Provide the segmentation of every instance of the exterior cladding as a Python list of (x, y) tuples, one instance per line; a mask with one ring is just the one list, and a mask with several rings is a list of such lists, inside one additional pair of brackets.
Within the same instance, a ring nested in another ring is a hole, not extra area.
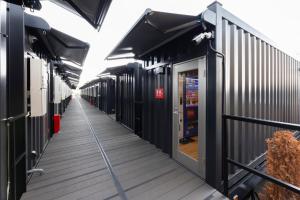
[(142, 120), (142, 68), (140, 64), (136, 63), (129, 63), (128, 67), (132, 65), (133, 67), (132, 69), (120, 74), (116, 75), (116, 120), (120, 122), (129, 128), (133, 130), (137, 135), (141, 136)]
[[(153, 144), (159, 148), (164, 152), (169, 154), (171, 157), (172, 151), (172, 97), (171, 68), (164, 66), (164, 72), (159, 74), (155, 73), (155, 69), (145, 70), (143, 74), (143, 109), (142, 138), (148, 141)], [(164, 99), (155, 99), (155, 89), (159, 88), (163, 89), (164, 93)]]
[(111, 114), (115, 113), (115, 80), (110, 78), (103, 81), (101, 83), (101, 89), (102, 107), (104, 112), (108, 114)]
[(134, 79), (134, 73), (127, 73), (117, 77), (116, 98), (116, 119), (131, 129), (134, 130), (135, 123), (134, 116), (135, 109), (134, 108), (134, 101), (135, 95), (134, 88), (135, 90)]
[[(226, 57), (226, 110), (227, 114), (234, 115), (251, 117), (300, 124), (299, 113), (299, 71), (300, 63), (260, 38), (255, 36), (227, 20), (223, 17), (222, 22), (222, 50)], [(266, 151), (266, 145), (265, 140), (272, 135), (275, 129), (270, 127), (230, 121), (228, 125), (229, 132), (228, 145), (229, 156), (233, 159), (247, 164), (253, 162)], [(230, 172), (235, 172), (232, 167)]]
[[(206, 45), (195, 46), (191, 41), (193, 37), (203, 31), (200, 27), (198, 27), (184, 35), (163, 46), (159, 49), (146, 55), (142, 59), (144, 62), (143, 83), (142, 89), (143, 88), (142, 121), (142, 138), (149, 141), (161, 149), (171, 157), (172, 157), (172, 86), (172, 65), (181, 62), (206, 55), (207, 51)], [(156, 67), (147, 71), (147, 67), (159, 63), (169, 63), (163, 67), (163, 73), (156, 73)], [(164, 99), (155, 99), (155, 89), (158, 89), (163, 87), (164, 93)]]

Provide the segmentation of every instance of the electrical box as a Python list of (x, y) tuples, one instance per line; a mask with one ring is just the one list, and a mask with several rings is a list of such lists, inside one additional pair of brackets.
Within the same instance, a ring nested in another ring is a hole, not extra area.
[(61, 103), (61, 83), (62, 83), (61, 79), (57, 74), (54, 78), (54, 103), (57, 104)]
[(36, 117), (45, 115), (47, 111), (47, 83), (48, 79), (47, 68), (47, 63), (44, 61), (38, 58), (30, 58), (30, 98), (31, 106), (30, 104), (31, 112), (31, 116)]

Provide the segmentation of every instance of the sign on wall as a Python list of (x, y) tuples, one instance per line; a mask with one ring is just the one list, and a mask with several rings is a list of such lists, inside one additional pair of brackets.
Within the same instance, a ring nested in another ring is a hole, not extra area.
[(164, 89), (162, 88), (156, 88), (155, 91), (155, 99), (161, 100), (164, 99)]

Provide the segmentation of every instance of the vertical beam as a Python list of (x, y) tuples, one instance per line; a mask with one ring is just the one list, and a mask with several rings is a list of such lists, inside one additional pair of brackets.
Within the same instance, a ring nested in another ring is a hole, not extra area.
[[(222, 57), (219, 57), (217, 54), (211, 53), (208, 55), (207, 70), (207, 106), (206, 121), (207, 125), (206, 150), (206, 179), (207, 183), (216, 188), (220, 191), (222, 190), (222, 161), (221, 157), (222, 149), (221, 141), (222, 131)], [(216, 13), (215, 43), (215, 47), (214, 47), (217, 51), (222, 52), (222, 4), (216, 2), (207, 7), (209, 9)]]
[[(7, 118), (7, 103), (6, 99), (7, 95), (7, 59), (6, 61), (7, 54), (6, 45), (7, 41), (7, 37), (3, 37), (1, 34), (0, 39), (0, 49), (1, 47), (0, 56), (0, 111), (0, 120), (3, 119)], [(7, 131), (5, 123), (1, 122), (0, 123), (0, 162), (0, 199), (7, 199), (6, 188), (7, 190), (7, 135)], [(0, 1), (0, 31), (1, 33), (5, 33), (7, 32), (6, 27), (7, 20), (6, 19), (6, 15), (7, 13), (6, 8), (6, 4), (4, 1)]]
[(49, 119), (50, 137), (52, 137), (54, 133), (54, 124), (53, 120), (54, 112), (54, 89), (55, 91), (54, 82), (54, 73), (53, 62), (50, 62), (50, 76), (49, 85), (50, 83), (49, 92), (49, 101), (48, 99), (49, 105)]

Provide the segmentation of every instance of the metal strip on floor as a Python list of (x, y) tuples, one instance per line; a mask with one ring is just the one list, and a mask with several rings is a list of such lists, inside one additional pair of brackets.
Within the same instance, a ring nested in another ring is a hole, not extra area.
[(89, 127), (90, 131), (90, 132), (93, 136), (96, 142), (102, 156), (108, 169), (110, 174), (112, 177), (114, 184), (115, 185), (121, 199), (126, 200), (127, 200), (127, 197), (122, 186), (119, 181), (115, 174), (109, 159), (106, 154), (97, 136), (96, 135), (95, 131), (83, 108), (79, 100), (77, 98), (76, 100), (79, 105), (81, 110), (82, 110), (82, 114), (85, 120)]

